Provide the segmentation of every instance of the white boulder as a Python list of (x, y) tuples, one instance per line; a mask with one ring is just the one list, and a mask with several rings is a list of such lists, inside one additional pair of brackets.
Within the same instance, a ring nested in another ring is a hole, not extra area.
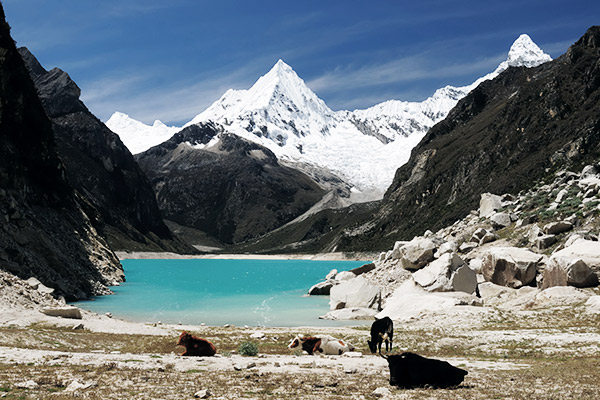
[(434, 255), (435, 258), (439, 258), (442, 254), (449, 253), (458, 251), (458, 246), (457, 242), (451, 240), (441, 244), (437, 250)]
[(542, 288), (557, 286), (565, 286), (586, 287), (598, 285), (598, 277), (600, 273), (600, 242), (580, 239), (569, 246), (553, 254), (548, 261), (544, 274)]
[(337, 283), (333, 280), (328, 280), (326, 281), (317, 283), (310, 288), (308, 292), (309, 295), (329, 295), (331, 288)]
[(46, 307), (41, 310), (42, 313), (49, 316), (66, 318), (75, 319), (82, 319), (81, 312), (79, 308), (71, 306), (66, 306), (64, 307)]
[(477, 280), (476, 273), (468, 267), (462, 259), (456, 253), (445, 253), (439, 258), (420, 270), (413, 274), (414, 281), (430, 292), (437, 292), (460, 291), (471, 294), (475, 291), (477, 284)]
[(337, 275), (335, 277), (335, 281), (340, 282), (350, 280), (356, 278), (357, 275), (352, 272), (348, 271), (344, 271), (337, 273)]
[(430, 293), (423, 289), (412, 280), (407, 280), (395, 290), (391, 297), (387, 299), (386, 304), (382, 311), (375, 316), (379, 319), (387, 316), (394, 320), (406, 321), (417, 317), (423, 313), (429, 313), (441, 311), (460, 305), (479, 305), (475, 296), (457, 292), (441, 293)]
[(489, 193), (481, 193), (479, 212), (479, 217), (488, 217), (492, 215), (496, 211), (500, 209), (502, 205), (502, 197), (500, 196)]
[(436, 248), (436, 245), (430, 238), (416, 237), (409, 242), (398, 248), (398, 250), (393, 252), (397, 257), (393, 256), (393, 258), (399, 259), (402, 267), (412, 271), (422, 268), (434, 259), (434, 252)]
[(326, 275), (325, 279), (327, 280), (334, 279), (338, 273), (338, 271), (337, 269), (333, 269)]
[(557, 222), (553, 222), (545, 225), (543, 229), (544, 233), (554, 235), (562, 233), (572, 229), (573, 228), (573, 224), (569, 222), (565, 221), (561, 221)]
[(486, 281), (500, 285), (515, 288), (527, 285), (534, 281), (539, 265), (544, 257), (525, 249), (514, 247), (498, 247), (489, 249), (482, 257), (482, 273)]
[(332, 287), (330, 293), (330, 310), (335, 310), (343, 308), (370, 308), (379, 309), (381, 300), (380, 288), (369, 284), (364, 277), (359, 276), (355, 278), (341, 283)]
[(510, 215), (507, 213), (502, 212), (500, 213), (496, 213), (490, 216), (490, 221), (491, 221), (494, 228), (498, 229), (503, 228), (510, 225), (512, 222)]

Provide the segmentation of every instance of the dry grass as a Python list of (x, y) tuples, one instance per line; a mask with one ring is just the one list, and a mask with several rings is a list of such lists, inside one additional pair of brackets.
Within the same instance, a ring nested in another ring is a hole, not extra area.
[[(400, 352), (399, 346), (427, 356), (447, 359), (460, 358), (471, 364), (467, 368), (469, 372), (462, 386), (451, 390), (431, 389), (399, 390), (388, 385), (388, 375), (385, 367), (365, 368), (348, 374), (338, 367), (313, 372), (312, 364), (308, 361), (293, 373), (284, 364), (274, 371), (261, 371), (261, 366), (273, 361), (269, 357), (292, 354), (286, 347), (291, 333), (273, 328), (265, 328), (266, 339), (257, 342), (262, 357), (248, 358), (257, 364), (256, 368), (238, 370), (214, 370), (210, 360), (199, 362), (192, 368), (181, 370), (168, 363), (158, 367), (142, 368), (142, 363), (150, 357), (162, 358), (182, 350), (175, 345), (176, 337), (98, 333), (38, 325), (26, 328), (0, 327), (0, 345), (24, 348), (87, 353), (99, 349), (127, 353), (127, 362), (81, 365), (69, 362), (69, 356), (54, 363), (39, 362), (34, 365), (7, 363), (0, 358), (0, 397), (7, 399), (191, 399), (196, 391), (207, 388), (212, 392), (211, 399), (374, 399), (372, 392), (379, 387), (391, 388), (392, 398), (407, 399), (599, 399), (600, 357), (598, 351), (572, 357), (573, 349), (568, 346), (555, 353), (543, 352), (540, 344), (530, 340), (518, 340), (482, 345), (476, 334), (440, 328), (410, 329), (397, 325), (395, 351)], [(240, 328), (208, 328), (194, 333), (204, 337), (210, 329), (210, 338), (227, 359), (248, 336), (248, 331)], [(571, 315), (567, 311), (553, 315), (559, 332), (598, 332), (597, 319)], [(541, 330), (536, 324), (506, 316), (485, 322), (485, 330), (500, 333), (505, 329)], [(368, 354), (365, 341), (368, 332), (364, 329), (347, 329), (347, 339), (359, 345), (358, 350)], [(495, 363), (511, 362), (520, 365), (512, 369), (496, 370), (476, 364), (483, 361)], [(66, 388), (75, 379), (81, 382), (94, 382), (92, 387), (69, 393)], [(39, 386), (33, 389), (18, 388), (17, 383), (33, 379)], [(551, 316), (540, 314), (538, 325), (550, 323)], [(305, 355), (297, 360), (319, 360)]]

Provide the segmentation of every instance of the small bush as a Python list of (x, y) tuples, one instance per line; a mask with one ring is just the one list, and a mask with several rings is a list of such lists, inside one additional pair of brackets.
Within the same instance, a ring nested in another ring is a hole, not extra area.
[(258, 347), (255, 343), (251, 342), (245, 342), (240, 345), (238, 349), (238, 353), (244, 356), (256, 356), (258, 353)]

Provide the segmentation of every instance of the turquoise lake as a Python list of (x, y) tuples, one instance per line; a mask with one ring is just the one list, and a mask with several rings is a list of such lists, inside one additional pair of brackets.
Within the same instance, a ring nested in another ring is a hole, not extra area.
[(100, 296), (93, 300), (75, 303), (79, 307), (99, 313), (111, 312), (115, 317), (138, 322), (151, 322), (218, 325), (227, 324), (257, 326), (319, 326), (360, 325), (359, 321), (331, 321), (317, 319), (329, 311), (328, 296), (304, 296), (310, 287), (323, 279), (331, 269), (348, 270), (363, 265), (365, 261), (256, 260), (195, 259), (161, 260), (135, 260), (122, 260), (127, 282), (112, 288), (114, 295)]

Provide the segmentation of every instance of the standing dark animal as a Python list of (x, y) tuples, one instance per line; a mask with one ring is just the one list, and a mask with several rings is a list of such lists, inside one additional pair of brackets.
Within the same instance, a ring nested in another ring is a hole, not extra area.
[(383, 356), (388, 361), (390, 373), (390, 385), (396, 386), (406, 389), (428, 386), (436, 388), (446, 388), (456, 386), (463, 382), (464, 378), (469, 372), (453, 366), (447, 362), (435, 359), (426, 358), (410, 352), (406, 352), (399, 355)]
[[(372, 324), (370, 333), (371, 335), (371, 339), (367, 341), (371, 353), (375, 353), (378, 347), (380, 355), (383, 341), (385, 341), (386, 348), (386, 352), (392, 351), (393, 333), (393, 323), (391, 319), (387, 316), (381, 319), (376, 319)], [(389, 351), (388, 348), (388, 341), (389, 343)]]
[(214, 356), (216, 353), (216, 348), (212, 343), (205, 339), (194, 336), (184, 331), (180, 335), (177, 345), (183, 346), (187, 349), (180, 355), (185, 356)]

